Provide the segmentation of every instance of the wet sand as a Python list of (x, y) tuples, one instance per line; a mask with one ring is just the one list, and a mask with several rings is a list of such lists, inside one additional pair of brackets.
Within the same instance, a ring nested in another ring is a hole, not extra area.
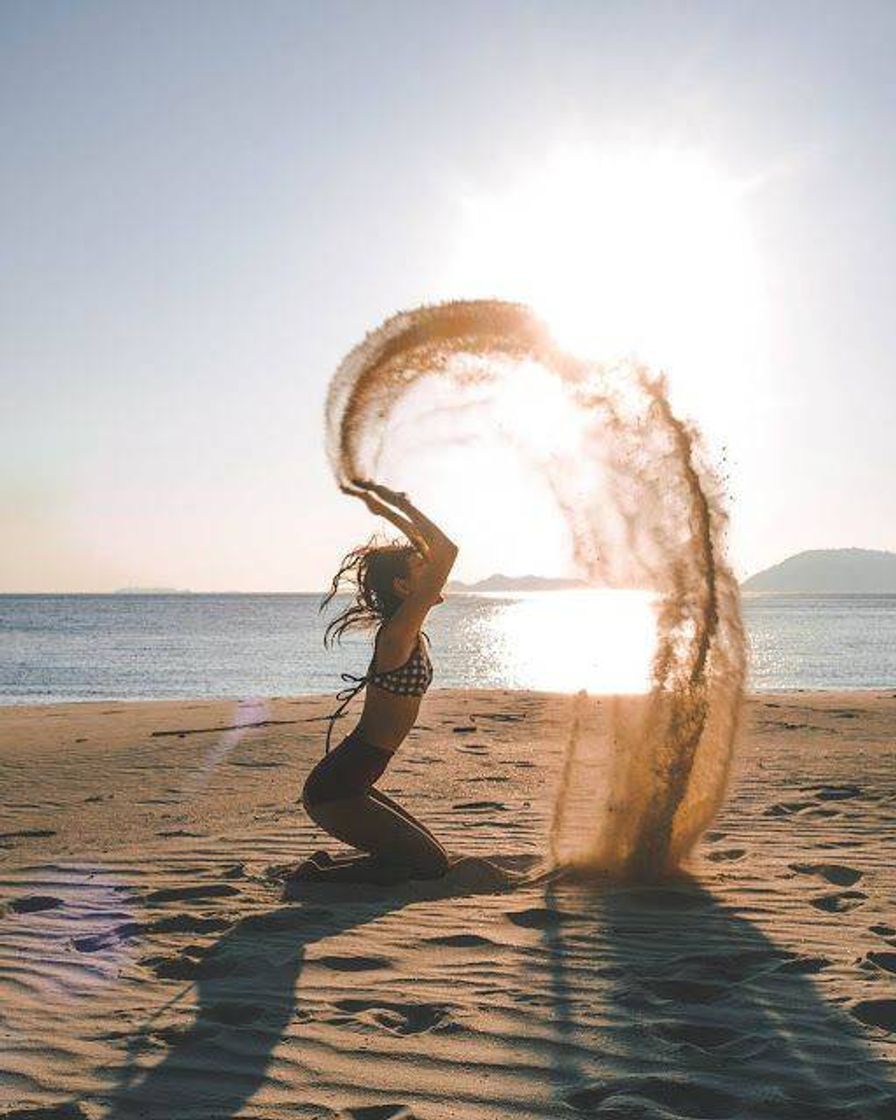
[(410, 1119), (709, 1117), (894, 1117), (896, 1108), (896, 692), (762, 694), (749, 699), (728, 801), (679, 879), (651, 887), (552, 876), (526, 883), (542, 868), (560, 766), (574, 715), (599, 746), (601, 699), (536, 693), (434, 691), (380, 786), (424, 819), (459, 861), (445, 880), (387, 888), (308, 885), (302, 897), (282, 902), (277, 870), (333, 843), (315, 828), (296, 801), (305, 775), (322, 752), (327, 697), (243, 702), (108, 702), (0, 709), (0, 1008), (0, 1115), (70, 1117)]

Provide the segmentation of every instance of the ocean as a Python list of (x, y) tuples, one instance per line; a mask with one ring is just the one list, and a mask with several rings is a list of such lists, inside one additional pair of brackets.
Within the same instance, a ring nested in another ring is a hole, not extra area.
[[(0, 704), (127, 699), (160, 699), (273, 696), (336, 692), (342, 672), (363, 673), (369, 660), (370, 635), (354, 635), (334, 650), (325, 650), (321, 639), (328, 616), (318, 614), (319, 594), (230, 594), (120, 595), (0, 595)], [(435, 687), (533, 689), (572, 692), (639, 692), (646, 689), (654, 630), (651, 596), (638, 591), (572, 591), (451, 595), (432, 611), (425, 628), (433, 647)], [(747, 594), (742, 603), (750, 650), (748, 687), (753, 690), (896, 688), (896, 595), (793, 595)]]

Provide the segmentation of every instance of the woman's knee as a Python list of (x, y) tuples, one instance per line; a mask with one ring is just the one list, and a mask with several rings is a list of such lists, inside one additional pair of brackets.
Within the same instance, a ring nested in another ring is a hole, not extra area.
[(335, 814), (331, 808), (341, 799), (333, 799), (321, 798), (313, 788), (309, 789), (307, 782), (302, 795), (303, 807), (311, 819), (322, 828), (329, 831), (334, 819), (338, 820), (342, 817), (337, 804)]
[(313, 773), (306, 781), (302, 791), (302, 804), (305, 811), (314, 823), (326, 831), (330, 831), (334, 820), (340, 820), (343, 815), (338, 810), (338, 805), (335, 814), (331, 811), (332, 805), (344, 799), (328, 797), (312, 779)]

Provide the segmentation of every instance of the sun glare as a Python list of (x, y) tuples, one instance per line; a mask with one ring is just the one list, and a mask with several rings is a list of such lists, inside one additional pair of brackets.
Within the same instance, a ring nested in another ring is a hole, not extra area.
[(656, 646), (655, 596), (642, 590), (590, 590), (519, 593), (506, 596), (506, 605), (482, 623), (477, 638), (490, 664), (511, 687), (570, 692), (582, 689), (598, 694), (643, 693), (649, 690), (651, 661)]
[(495, 193), (470, 192), (463, 198), (460, 243), (451, 282), (458, 290), (526, 301), (546, 319), (559, 341), (571, 350), (606, 361), (632, 355), (668, 372), (686, 391), (710, 389), (722, 366), (727, 374), (757, 367), (765, 335), (763, 290), (758, 258), (743, 203), (745, 190), (695, 154), (672, 149), (601, 154), (581, 149), (561, 152), (535, 172)]

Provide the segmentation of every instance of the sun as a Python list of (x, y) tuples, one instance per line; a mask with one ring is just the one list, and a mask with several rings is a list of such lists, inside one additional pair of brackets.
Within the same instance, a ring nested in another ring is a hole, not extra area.
[(669, 147), (607, 152), (578, 148), (559, 151), (542, 165), (496, 191), (466, 190), (461, 199), (461, 228), (449, 285), (462, 293), (475, 292), (528, 302), (547, 322), (560, 343), (578, 353), (606, 361), (633, 356), (671, 374), (669, 379), (692, 396), (724, 390), (725, 377), (753, 372), (764, 362), (765, 300), (759, 254), (744, 205), (748, 187), (726, 176), (699, 154)]

